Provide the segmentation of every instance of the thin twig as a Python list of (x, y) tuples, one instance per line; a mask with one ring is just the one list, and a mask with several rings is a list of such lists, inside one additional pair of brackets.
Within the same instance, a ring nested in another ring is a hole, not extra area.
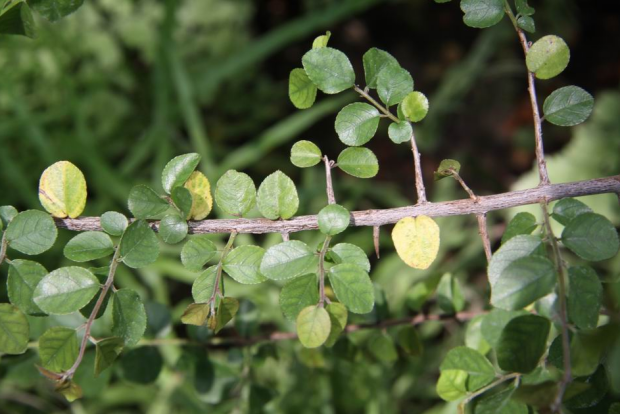
[(463, 405), (467, 404), (477, 397), (492, 389), (501, 384), (509, 380), (519, 378), (520, 373), (511, 373), (501, 377), (484, 387), (469, 395), (462, 403)]
[(557, 240), (554, 235), (551, 225), (548, 210), (548, 202), (541, 203), (547, 238), (549, 239), (554, 255), (558, 277), (558, 292), (560, 308), (559, 313), (561, 328), (563, 356), (563, 365), (564, 373), (559, 385), (558, 392), (554, 403), (552, 407), (552, 412), (557, 412), (560, 408), (567, 386), (572, 381), (569, 331), (568, 322), (566, 297), (567, 291), (565, 282), (566, 274), (566, 270), (559, 247)]
[(78, 356), (71, 368), (64, 373), (62, 377), (63, 380), (67, 379), (71, 379), (80, 365), (86, 350), (86, 348), (89, 342), (92, 325), (100, 309), (109, 290), (113, 284), (116, 270), (119, 263), (120, 249), (121, 248), (117, 247), (109, 267), (108, 276), (92, 311), (85, 325), (84, 335), (82, 339)]
[(224, 260), (230, 251), (237, 235), (237, 232), (232, 232), (229, 237), (229, 239), (223, 251), (217, 266), (217, 271), (216, 278), (214, 284), (213, 292), (208, 302), (210, 305), (212, 315), (215, 314), (215, 307), (217, 295), (224, 296), (222, 286), (223, 284), (221, 280), (222, 279), (223, 263)]
[[(609, 177), (569, 183), (555, 184), (529, 189), (487, 196), (478, 196), (478, 202), (466, 199), (435, 203), (429, 202), (424, 204), (388, 209), (379, 209), (351, 212), (351, 226), (381, 226), (398, 222), (401, 218), (425, 215), (431, 217), (457, 216), (482, 213), (525, 205), (537, 204), (546, 199), (550, 201), (566, 198), (608, 193), (620, 193), (620, 175)], [(196, 234), (211, 233), (228, 233), (232, 232), (258, 234), (287, 232), (288, 233), (318, 229), (317, 215), (308, 215), (293, 218), (289, 220), (247, 219), (217, 219), (197, 221), (189, 221), (190, 233)], [(100, 219), (96, 217), (82, 217), (75, 219), (54, 219), (58, 227), (74, 231), (101, 231)], [(158, 220), (150, 222), (152, 229), (157, 231), (159, 226)]]
[[(535, 82), (535, 74), (527, 70), (528, 85), (528, 89), (533, 116), (535, 133), (535, 150), (540, 181), (540, 185), (544, 186), (550, 184), (544, 153), (542, 125), (542, 120), (538, 103)], [(524, 55), (527, 56), (530, 46), (524, 31), (518, 26), (517, 21), (509, 4), (505, 0), (505, 9), (518, 35), (520, 43), (523, 49)]]
[(326, 173), (326, 189), (328, 201), (329, 204), (335, 204), (336, 202), (334, 193), (331, 172), (332, 167), (333, 169), (333, 161), (330, 161), (327, 156), (323, 157)]
[(332, 237), (327, 236), (324, 242), (321, 250), (319, 256), (319, 292), (320, 294), (319, 307), (323, 307), (325, 302), (329, 300), (326, 298), (325, 289), (325, 268), (324, 264), (325, 256), (329, 247), (330, 242)]

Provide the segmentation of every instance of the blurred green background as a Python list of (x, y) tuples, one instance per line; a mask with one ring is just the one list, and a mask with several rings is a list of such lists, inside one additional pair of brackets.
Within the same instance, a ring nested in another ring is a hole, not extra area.
[[(298, 139), (312, 140), (334, 159), (343, 147), (333, 129), (335, 115), (344, 105), (357, 99), (353, 92), (333, 96), (321, 95), (313, 108), (298, 112), (288, 100), (288, 77), (316, 36), (331, 30), (330, 46), (346, 52), (362, 80), (361, 55), (372, 46), (387, 50), (414, 76), (415, 88), (430, 97), (430, 113), (417, 129), (425, 179), (431, 202), (466, 197), (453, 180), (432, 183), (432, 172), (444, 157), (461, 161), (463, 178), (475, 192), (482, 195), (535, 186), (533, 131), (522, 52), (508, 20), (484, 32), (465, 27), (457, 1), (442, 5), (429, 0), (262, 0), (88, 0), (76, 13), (52, 25), (39, 18), (37, 39), (2, 36), (0, 49), (0, 205), (12, 204), (19, 209), (40, 208), (36, 188), (41, 171), (58, 160), (71, 160), (86, 174), (89, 194), (85, 215), (98, 215), (111, 209), (128, 214), (126, 202), (130, 187), (143, 182), (161, 190), (160, 175), (165, 163), (175, 155), (196, 151), (202, 155), (201, 169), (213, 183), (228, 169), (244, 170), (258, 183), (275, 170), (282, 170), (297, 183), (301, 201), (299, 214), (315, 214), (326, 202), (322, 168), (296, 169), (289, 161), (290, 146)], [(334, 350), (305, 351), (295, 340), (208, 352), (195, 344), (207, 340), (208, 332), (179, 325), (179, 316), (191, 299), (191, 284), (197, 274), (186, 271), (178, 260), (180, 247), (164, 246), (158, 263), (139, 271), (119, 270), (116, 286), (136, 289), (148, 304), (150, 341), (133, 358), (145, 366), (164, 361), (160, 375), (147, 385), (128, 381), (128, 373), (141, 365), (126, 362), (95, 380), (81, 367), (85, 398), (69, 406), (35, 370), (36, 352), (0, 359), (0, 412), (153, 413), (233, 412), (358, 413), (453, 413), (456, 408), (439, 402), (434, 391), (438, 365), (447, 348), (462, 343), (463, 327), (456, 323), (426, 323), (419, 328), (426, 347), (424, 357), (399, 356), (398, 362), (379, 360), (363, 346), (372, 332), (362, 332), (341, 340)], [(576, 129), (545, 126), (545, 144), (553, 183), (619, 174), (620, 163), (620, 6), (617, 1), (533, 0), (538, 30), (532, 40), (550, 32), (563, 37), (571, 48), (572, 61), (562, 76), (538, 84), (541, 99), (559, 87), (575, 83), (596, 96), (594, 117)], [(407, 269), (394, 253), (387, 226), (381, 233), (382, 259), (373, 259), (372, 278), (382, 293), (374, 313), (351, 322), (368, 322), (412, 314), (411, 288), (421, 281), (451, 272), (462, 282), (469, 309), (482, 309), (487, 301), (484, 253), (477, 232), (475, 216), (438, 219), (442, 233), (441, 255), (429, 271)], [(410, 148), (391, 144), (384, 124), (369, 146), (378, 156), (381, 168), (374, 180), (361, 180), (335, 172), (336, 199), (350, 210), (412, 205), (415, 195)], [(295, 329), (280, 315), (276, 282), (244, 287), (227, 278), (228, 294), (245, 300), (235, 328), (222, 333), (233, 336)], [(620, 215), (616, 196), (596, 196), (582, 200), (618, 224)], [(60, 251), (72, 233), (63, 230), (54, 249), (38, 258), (49, 270), (67, 264)], [(51, 317), (46, 321), (31, 317), (33, 341), (48, 327), (61, 324), (80, 326), (80, 317)], [(338, 241), (355, 242), (372, 255), (372, 228), (350, 229)], [(491, 236), (497, 246), (506, 218), (518, 210), (490, 214)], [(271, 245), (281, 241), (281, 235), (257, 236), (242, 235), (237, 243)], [(183, 365), (191, 357), (203, 362), (202, 384)], [(597, 269), (612, 280), (620, 273), (620, 260), (614, 259)], [(292, 236), (316, 245), (322, 237), (310, 231)], [(192, 341), (192, 347), (173, 344), (173, 338)], [(105, 317), (93, 334), (107, 330)], [(0, 301), (6, 302), (6, 286), (1, 283)], [(609, 285), (609, 292), (620, 291), (617, 283)], [(4, 283), (6, 266), (1, 267), (0, 278)], [(432, 300), (427, 310), (438, 312)], [(216, 208), (210, 217), (223, 216)]]

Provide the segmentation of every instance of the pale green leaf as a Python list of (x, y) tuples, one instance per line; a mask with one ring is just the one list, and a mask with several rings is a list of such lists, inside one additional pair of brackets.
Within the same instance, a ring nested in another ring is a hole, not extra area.
[(188, 224), (182, 217), (177, 214), (170, 214), (163, 217), (160, 222), (159, 229), (159, 233), (163, 241), (168, 244), (175, 244), (184, 240), (188, 233)]
[(468, 378), (466, 384), (467, 391), (473, 392), (483, 387), (493, 381), (496, 375), (494, 368), (487, 358), (475, 350), (464, 346), (461, 346), (450, 350), (444, 359), (440, 367), (440, 371), (453, 370), (462, 370), (468, 374)]
[(488, 342), (484, 337), (482, 333), (482, 324), (486, 315), (478, 315), (469, 321), (466, 328), (465, 337), (465, 345), (470, 348), (474, 349), (483, 355), (485, 355), (491, 350), (491, 346)]
[(333, 236), (342, 232), (349, 226), (350, 220), (350, 214), (347, 209), (337, 204), (331, 204), (321, 209), (318, 215), (318, 221), (319, 229), (324, 235)]
[(349, 60), (344, 53), (335, 49), (327, 47), (317, 49), (313, 49), (306, 53), (302, 58), (303, 66), (308, 76), (317, 87), (326, 94), (336, 94), (354, 86), (355, 78), (355, 74), (352, 66)]
[(282, 287), (279, 298), (280, 308), (285, 317), (290, 321), (294, 321), (301, 310), (311, 305), (316, 305), (319, 300), (319, 295), (317, 281), (317, 276), (314, 274), (308, 274), (290, 281)]
[(34, 290), (39, 283), (49, 272), (40, 264), (33, 261), (16, 259), (11, 261), (8, 273), (7, 285), (8, 295), (10, 302), (26, 314), (40, 316), (45, 315), (42, 311), (36, 304), (33, 299)]
[(443, 370), (441, 373), (436, 386), (436, 390), (439, 397), (446, 401), (455, 401), (467, 396), (467, 382), (468, 376), (467, 372), (460, 370)]
[(500, 22), (504, 16), (504, 0), (461, 0), (460, 7), (465, 14), (463, 18), (465, 25), (476, 28), (485, 28), (490, 27)]
[(583, 89), (576, 86), (566, 86), (555, 91), (544, 101), (543, 109), (545, 120), (555, 125), (562, 126), (574, 126), (583, 122), (591, 115), (594, 105), (594, 98), (587, 92)]
[(77, 262), (85, 262), (105, 257), (114, 253), (114, 246), (112, 241), (108, 235), (102, 232), (94, 231), (87, 231), (79, 234), (71, 239), (66, 245), (64, 249), (64, 255), (70, 260)]
[(142, 220), (138, 220), (130, 224), (123, 236), (120, 243), (120, 256), (123, 263), (132, 268), (138, 268), (146, 266), (156, 261), (159, 254), (159, 242), (155, 234), (146, 221)]
[(325, 35), (321, 35), (314, 39), (312, 47), (314, 49), (323, 48), (321, 47), (326, 47), (331, 36), (331, 32), (327, 31)]
[(297, 317), (296, 321), (297, 325), (297, 333), (300, 341), (305, 348), (315, 348), (320, 346), (325, 343), (329, 336), (331, 325), (329, 314), (323, 307), (315, 306), (308, 306), (301, 311)]
[(377, 79), (380, 72), (388, 66), (399, 66), (397, 60), (387, 52), (376, 48), (371, 48), (363, 55), (363, 62), (366, 84), (367, 87), (373, 89), (377, 88)]
[(294, 106), (299, 109), (306, 109), (311, 107), (315, 103), (317, 92), (317, 87), (310, 79), (303, 68), (295, 68), (290, 72), (289, 81), (289, 97)]
[(110, 211), (103, 214), (100, 220), (101, 226), (104, 231), (110, 235), (115, 236), (121, 236), (127, 227), (129, 223), (127, 217), (120, 213), (112, 211)]
[(389, 125), (388, 130), (388, 136), (394, 143), (398, 144), (408, 142), (411, 140), (412, 135), (413, 131), (412, 127), (410, 123), (405, 121), (397, 122), (393, 122)]
[(300, 241), (293, 240), (274, 245), (266, 251), (260, 266), (260, 273), (269, 279), (276, 280), (283, 280), (298, 277), (315, 271), (318, 264), (318, 259), (312, 250), (304, 243)]
[(53, 219), (46, 213), (36, 210), (28, 210), (20, 213), (11, 220), (5, 232), (5, 236), (10, 247), (22, 253), (29, 255), (36, 255), (44, 252), (50, 249), (53, 245), (56, 239), (58, 232)]
[(619, 243), (618, 234), (613, 224), (605, 217), (601, 215), (593, 213), (584, 213), (569, 222), (562, 233), (561, 241), (564, 245), (580, 257), (589, 261), (600, 261), (612, 258), (616, 255), (619, 249)]
[(87, 269), (80, 267), (64, 267), (59, 269), (55, 270), (44, 277), (37, 286), (34, 292), (33, 297), (34, 302), (38, 305), (41, 310), (48, 314), (56, 315), (60, 315), (72, 313), (86, 306), (100, 289), (100, 284), (98, 279)]
[(118, 337), (110, 337), (99, 340), (96, 344), (96, 352), (94, 368), (94, 375), (97, 376), (103, 371), (112, 365), (121, 353), (124, 347), (124, 342), (122, 338)]
[(397, 65), (388, 65), (379, 72), (377, 80), (377, 91), (380, 99), (388, 107), (395, 105), (401, 102), (407, 95), (413, 91), (414, 82), (409, 72)]
[(319, 148), (313, 143), (309, 141), (302, 140), (297, 142), (292, 146), (290, 159), (293, 164), (294, 165), (300, 168), (305, 168), (313, 166), (317, 164), (321, 161), (322, 154)]
[(548, 319), (537, 315), (530, 314), (517, 317), (511, 320), (505, 327), (502, 332), (496, 349), (497, 359), (499, 367), (505, 371), (512, 372), (528, 373), (535, 369), (547, 349), (547, 341), (551, 325)]
[(380, 119), (380, 113), (375, 107), (365, 103), (351, 103), (344, 107), (338, 114), (335, 121), (335, 129), (340, 140), (345, 144), (349, 146), (359, 146), (365, 144), (373, 138), (377, 130)]
[(81, 214), (85, 207), (87, 194), (86, 183), (83, 173), (73, 164), (67, 161), (59, 161), (46, 169), (41, 175), (39, 183), (39, 199), (43, 207), (53, 216), (62, 218), (66, 217), (75, 218)]
[(340, 169), (353, 176), (360, 178), (372, 178), (378, 173), (379, 167), (377, 158), (373, 152), (367, 148), (357, 147), (352, 148), (347, 148), (340, 153), (337, 162)]
[(39, 344), (38, 349), (43, 367), (51, 371), (59, 373), (68, 370), (73, 364), (78, 356), (78, 338), (74, 329), (63, 327), (52, 327), (45, 332), (39, 339)]
[(122, 338), (126, 346), (132, 346), (136, 345), (143, 335), (146, 329), (147, 317), (145, 309), (141, 299), (137, 292), (131, 289), (124, 288), (116, 291), (113, 295), (112, 320), (113, 321), (112, 330), (113, 335)]
[(215, 193), (215, 200), (221, 209), (229, 214), (240, 217), (253, 208), (256, 200), (256, 189), (252, 180), (247, 174), (238, 172), (234, 170), (228, 170), (217, 182)]
[(156, 218), (168, 210), (169, 204), (154, 191), (150, 187), (143, 185), (137, 185), (132, 188), (129, 194), (128, 203), (128, 208), (135, 217), (139, 219), (149, 219)]
[(201, 303), (191, 303), (185, 310), (181, 317), (181, 323), (198, 326), (204, 326), (209, 316), (211, 308), (211, 304)]
[(189, 270), (195, 272), (200, 271), (205, 264), (215, 257), (217, 251), (217, 247), (210, 239), (208, 235), (196, 235), (189, 239), (184, 245), (181, 251), (181, 263)]
[(412, 92), (406, 95), (402, 101), (401, 109), (405, 117), (412, 122), (419, 122), (425, 118), (428, 112), (429, 108), (429, 102), (426, 96), (420, 92)]
[(197, 277), (192, 286), (192, 296), (195, 302), (200, 303), (206, 303), (210, 300), (213, 295), (215, 288), (215, 282), (217, 275), (218, 266), (216, 265), (208, 268)]
[(0, 303), (0, 352), (12, 355), (23, 354), (27, 349), (30, 333), (30, 329), (28, 321), (26, 317), (17, 307), (4, 303)]
[(328, 304), (325, 308), (330, 318), (331, 327), (330, 328), (330, 332), (327, 339), (324, 344), (328, 347), (332, 347), (336, 342), (341, 333), (343, 332), (346, 326), (348, 317), (348, 312), (346, 308), (343, 304), (337, 302), (333, 302)]
[(534, 43), (529, 50), (526, 57), (526, 62), (528, 70), (534, 73), (538, 79), (549, 79), (554, 77), (561, 73), (568, 65), (570, 58), (570, 51), (564, 40), (557, 36), (552, 35), (548, 35), (543, 37)]
[(516, 310), (521, 309), (552, 292), (555, 287), (557, 280), (556, 272), (554, 264), (548, 259), (544, 257), (524, 257), (516, 260), (509, 264), (502, 272), (499, 277), (492, 285), (491, 300), (491, 305), (508, 310)]
[(329, 258), (336, 264), (347, 263), (351, 263), (359, 267), (367, 272), (370, 272), (371, 265), (367, 255), (361, 248), (353, 244), (347, 243), (339, 243), (330, 248), (328, 252)]
[(346, 306), (353, 313), (363, 314), (371, 312), (374, 306), (375, 299), (374, 294), (374, 288), (367, 272), (355, 265), (350, 263), (344, 263), (330, 267), (329, 274), (330, 283), (338, 300)]
[(259, 268), (265, 252), (263, 248), (258, 246), (244, 245), (236, 248), (229, 252), (223, 260), (223, 268), (226, 273), (239, 283), (246, 284), (257, 284), (267, 280), (264, 276), (260, 274)]
[(162, 173), (162, 185), (165, 192), (170, 194), (173, 188), (181, 186), (186, 182), (199, 164), (201, 157), (198, 153), (189, 153), (187, 154), (181, 155), (174, 158), (166, 164)]
[(293, 181), (285, 174), (280, 171), (276, 171), (267, 177), (261, 184), (258, 190), (257, 197), (257, 206), (262, 215), (267, 218), (272, 220), (283, 219), (288, 219), (294, 216), (298, 209), (299, 205), (299, 200), (297, 190)]

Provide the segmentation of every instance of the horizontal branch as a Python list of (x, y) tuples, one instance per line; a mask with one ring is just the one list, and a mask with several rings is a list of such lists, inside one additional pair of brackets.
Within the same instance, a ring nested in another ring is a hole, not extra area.
[[(476, 200), (468, 199), (434, 203), (430, 202), (422, 204), (398, 208), (357, 211), (352, 212), (351, 226), (379, 226), (396, 223), (403, 218), (423, 215), (435, 217), (481, 214), (491, 211), (556, 200), (568, 197), (575, 197), (608, 193), (620, 194), (620, 175), (609, 177), (568, 183), (544, 185), (531, 189), (486, 196), (479, 196)], [(317, 215), (298, 216), (289, 220), (274, 221), (262, 218), (252, 219), (215, 219), (189, 222), (190, 233), (250, 233), (254, 234), (275, 233), (289, 233), (318, 229)], [(74, 231), (97, 231), (101, 230), (99, 217), (81, 217), (74, 219), (55, 219), (58, 227)], [(158, 230), (159, 222), (154, 221), (150, 224), (154, 230)]]
[[(181, 346), (185, 345), (204, 346), (210, 349), (226, 349), (251, 346), (259, 343), (268, 342), (272, 342), (297, 339), (297, 334), (294, 332), (272, 332), (272, 333), (246, 338), (238, 336), (229, 336), (213, 337), (208, 343), (202, 343), (187, 339), (181, 338), (174, 338), (144, 339), (139, 342), (139, 346), (161, 346), (174, 345)], [(344, 332), (346, 334), (362, 330), (375, 329), (385, 329), (390, 327), (406, 325), (415, 326), (428, 321), (451, 321), (462, 322), (470, 320), (486, 312), (482, 311), (471, 311), (469, 312), (460, 312), (456, 314), (450, 315), (419, 314), (411, 317), (385, 320), (376, 323), (358, 324), (346, 325)]]

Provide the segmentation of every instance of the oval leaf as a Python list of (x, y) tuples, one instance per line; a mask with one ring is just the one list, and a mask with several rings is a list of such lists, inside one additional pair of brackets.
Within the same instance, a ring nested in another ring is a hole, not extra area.
[(346, 327), (348, 316), (348, 312), (346, 308), (342, 303), (333, 302), (328, 304), (325, 308), (330, 318), (331, 326), (329, 335), (324, 345), (331, 348), (336, 342), (340, 335)]
[(317, 89), (316, 85), (309, 78), (304, 69), (300, 68), (296, 68), (291, 71), (289, 78), (289, 97), (294, 106), (299, 109), (306, 109), (311, 107), (314, 103), (316, 99)]
[(215, 287), (215, 282), (217, 275), (218, 266), (211, 266), (199, 275), (195, 280), (192, 286), (192, 296), (195, 302), (200, 303), (207, 303), (211, 298), (213, 294)]
[(283, 219), (288, 219), (294, 216), (299, 206), (299, 200), (297, 190), (293, 181), (286, 175), (280, 171), (276, 171), (265, 179), (260, 186), (257, 195), (257, 206), (262, 215), (267, 218), (272, 220)]
[(129, 223), (127, 217), (120, 213), (112, 211), (110, 211), (103, 214), (100, 220), (101, 226), (104, 231), (110, 235), (115, 236), (121, 236), (127, 227)]
[(136, 345), (143, 335), (146, 329), (147, 319), (145, 308), (138, 293), (131, 289), (124, 288), (116, 291), (113, 296), (112, 321), (113, 319), (112, 334), (123, 339), (126, 346), (132, 346)]
[(476, 28), (485, 28), (490, 27), (500, 22), (504, 16), (504, 0), (461, 0), (460, 7), (465, 14), (463, 18), (465, 25)]
[(200, 162), (201, 156), (196, 153), (190, 153), (175, 157), (167, 163), (162, 173), (162, 185), (165, 192), (170, 194), (173, 188), (181, 186), (185, 183), (196, 168)]
[(617, 254), (619, 247), (619, 243), (618, 234), (613, 224), (605, 217), (601, 215), (593, 213), (585, 213), (578, 216), (569, 223), (562, 232), (562, 243), (568, 248), (583, 259), (590, 261), (602, 261), (613, 257)]
[(39, 199), (43, 207), (51, 214), (55, 217), (63, 218), (68, 216), (71, 218), (76, 218), (81, 214), (85, 207), (87, 194), (86, 183), (83, 173), (73, 164), (67, 161), (59, 161), (46, 169), (41, 176), (39, 184)]
[(541, 251), (542, 241), (540, 237), (527, 235), (520, 235), (512, 238), (500, 247), (493, 255), (489, 264), (487, 272), (491, 286), (495, 284), (506, 267), (515, 260), (535, 254), (537, 254)]
[(43, 278), (34, 291), (34, 301), (44, 313), (55, 315), (69, 314), (77, 311), (88, 304), (89, 302), (100, 289), (100, 284), (98, 280), (89, 270), (79, 267), (63, 267), (50, 273)]
[(579, 329), (593, 329), (597, 327), (603, 296), (603, 288), (600, 280), (596, 272), (591, 268), (587, 266), (577, 266), (575, 267), (570, 267), (568, 272), (570, 289), (567, 303), (568, 307), (568, 314), (570, 319)]
[(159, 233), (163, 241), (168, 244), (175, 244), (181, 242), (188, 235), (188, 224), (182, 217), (177, 214), (171, 214), (163, 217), (160, 222)]
[(276, 280), (282, 280), (294, 278), (315, 271), (318, 264), (318, 259), (312, 250), (304, 243), (300, 241), (292, 240), (275, 245), (267, 250), (260, 265), (260, 273), (269, 279)]
[(329, 47), (324, 47), (317, 49), (313, 49), (306, 53), (302, 58), (302, 63), (306, 73), (312, 82), (323, 92), (329, 94), (336, 94), (354, 86), (355, 78), (355, 74), (352, 66), (346, 55), (340, 51)]
[(355, 148), (348, 148), (342, 151), (339, 156), (337, 162), (340, 169), (353, 176), (360, 178), (373, 178), (378, 172), (379, 168), (378, 161), (374, 153), (370, 150), (366, 148), (357, 147)]
[(244, 245), (234, 249), (226, 255), (223, 261), (223, 268), (225, 272), (238, 282), (244, 284), (259, 284), (267, 279), (260, 274), (259, 268), (265, 252), (263, 248), (258, 246)]
[(429, 104), (428, 100), (426, 96), (420, 92), (412, 92), (407, 95), (402, 102), (401, 109), (405, 117), (412, 122), (419, 122), (425, 118), (428, 112), (429, 108)]
[(220, 208), (229, 214), (240, 217), (244, 214), (251, 210), (255, 203), (256, 197), (256, 189), (252, 180), (247, 174), (238, 172), (234, 170), (228, 170), (217, 182), (215, 193), (215, 199)]
[(351, 312), (361, 314), (369, 313), (373, 309), (375, 300), (374, 293), (374, 288), (368, 274), (364, 270), (353, 264), (349, 263), (344, 263), (332, 267), (329, 271), (329, 277), (330, 283), (338, 300), (344, 304)]
[(491, 303), (496, 307), (508, 310), (514, 310), (521, 309), (552, 292), (557, 282), (555, 267), (551, 261), (544, 257), (538, 256), (533, 257), (525, 257), (515, 260), (506, 267), (492, 286)]
[(585, 121), (591, 115), (594, 105), (594, 98), (587, 92), (583, 89), (576, 86), (566, 86), (555, 91), (544, 101), (543, 109), (546, 120), (555, 125), (562, 126), (572, 126), (577, 125)]
[(512, 372), (528, 373), (535, 369), (547, 349), (547, 340), (551, 325), (548, 319), (537, 315), (524, 315), (512, 319), (505, 327), (502, 333), (496, 349), (498, 366), (505, 371)]
[(290, 157), (292, 164), (300, 168), (305, 168), (313, 166), (321, 162), (322, 154), (319, 148), (313, 143), (309, 141), (302, 140), (297, 142), (292, 146), (291, 151), (291, 155)]
[(133, 187), (129, 194), (128, 203), (128, 207), (135, 218), (142, 219), (148, 219), (157, 218), (169, 209), (169, 204), (154, 191), (150, 187), (143, 185), (138, 185)]
[(196, 272), (201, 270), (203, 266), (215, 256), (217, 252), (217, 246), (210, 240), (208, 235), (198, 235), (191, 238), (183, 247), (181, 253), (181, 260), (184, 266), (189, 270)]
[(380, 119), (380, 113), (375, 107), (365, 103), (354, 103), (346, 106), (338, 113), (335, 123), (335, 129), (341, 141), (348, 146), (359, 146), (364, 144), (374, 137), (378, 127)]
[(29, 255), (36, 255), (44, 252), (50, 249), (53, 245), (57, 236), (57, 229), (52, 218), (47, 214), (37, 210), (28, 210), (20, 213), (12, 219), (7, 228), (5, 235), (7, 241), (10, 247), (22, 253)]
[(434, 220), (426, 216), (420, 216), (413, 218), (409, 217), (401, 219), (395, 226), (392, 232), (392, 239), (399, 257), (409, 266), (418, 269), (427, 269), (435, 259), (439, 251), (440, 237), (440, 230)]
[(84, 262), (101, 258), (111, 255), (114, 251), (114, 246), (112, 241), (108, 235), (102, 232), (94, 231), (81, 233), (71, 239), (64, 248), (64, 255), (70, 260), (77, 262)]
[(350, 214), (347, 209), (337, 204), (330, 204), (321, 210), (318, 215), (318, 223), (320, 231), (324, 234), (331, 236), (333, 236), (342, 232), (349, 226), (350, 220)]
[(557, 202), (554, 206), (552, 216), (556, 221), (565, 226), (571, 221), (578, 216), (585, 213), (591, 213), (592, 211), (587, 205), (578, 200), (571, 198), (566, 198)]
[(377, 91), (381, 100), (388, 107), (395, 105), (401, 102), (407, 95), (413, 91), (413, 80), (409, 72), (397, 65), (388, 65), (379, 73), (377, 81)]
[(410, 123), (405, 121), (403, 121), (396, 123), (394, 122), (389, 125), (388, 130), (388, 136), (394, 143), (398, 144), (410, 141), (413, 131), (412, 127)]
[(52, 327), (45, 332), (39, 339), (39, 353), (43, 367), (51, 371), (59, 373), (68, 370), (73, 364), (78, 356), (78, 338), (74, 329), (63, 327)]
[(469, 375), (466, 383), (467, 391), (473, 392), (483, 387), (493, 381), (496, 376), (495, 370), (489, 360), (477, 351), (468, 347), (462, 346), (450, 350), (444, 359), (440, 367), (440, 371), (451, 370), (460, 370), (464, 371)]
[(526, 60), (527, 67), (529, 71), (534, 73), (538, 79), (549, 79), (554, 77), (561, 73), (568, 65), (570, 58), (570, 51), (564, 40), (557, 36), (551, 35), (543, 37), (534, 43), (527, 53)]
[(23, 354), (27, 349), (30, 332), (28, 321), (25, 315), (16, 307), (5, 303), (0, 303), (0, 332), (3, 332), (0, 336), (0, 352), (12, 355)]
[(331, 327), (331, 322), (328, 312), (322, 307), (314, 306), (310, 306), (303, 309), (299, 314), (296, 320), (297, 324), (297, 333), (303, 346), (307, 348), (315, 348), (320, 346), (325, 343), (329, 335)]
[(159, 254), (159, 242), (155, 234), (146, 221), (139, 220), (132, 223), (125, 232), (119, 246), (121, 260), (128, 266), (134, 268), (138, 268), (146, 266), (156, 261)]
[(365, 252), (361, 248), (356, 245), (348, 243), (339, 243), (329, 249), (329, 258), (336, 264), (347, 263), (351, 263), (368, 272), (370, 272), (371, 267), (370, 262)]

